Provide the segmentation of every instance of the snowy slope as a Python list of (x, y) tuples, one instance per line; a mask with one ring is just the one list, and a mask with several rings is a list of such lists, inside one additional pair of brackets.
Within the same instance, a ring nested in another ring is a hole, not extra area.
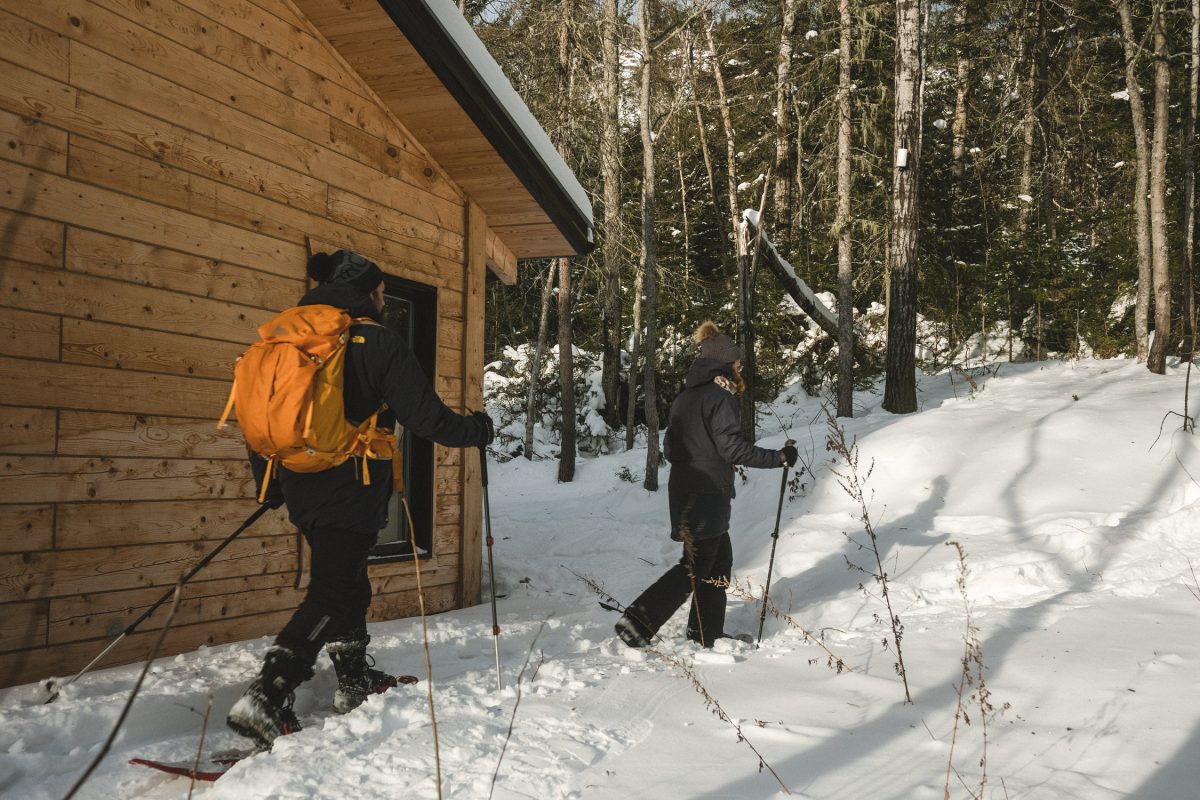
[[(770, 597), (844, 660), (850, 671), (837, 675), (798, 630), (768, 618), (762, 649), (727, 641), (704, 653), (683, 641), (683, 613), (666, 626), (661, 651), (687, 665), (744, 736), (709, 711), (690, 681), (656, 655), (626, 649), (610, 633), (615, 617), (570, 570), (590, 577), (627, 603), (678, 556), (667, 536), (666, 500), (616, 476), (625, 468), (640, 476), (645, 450), (583, 461), (572, 485), (555, 484), (556, 463), (515, 461), (490, 469), (504, 687), (496, 691), (490, 613), (487, 605), (429, 619), (444, 796), (474, 798), (496, 798), (761, 798), (786, 796), (779, 782), (760, 766), (751, 744), (797, 798), (942, 798), (962, 667), (965, 619), (953, 539), (968, 553), (966, 588), (996, 711), (986, 728), (986, 797), (1070, 800), (1200, 797), (1199, 588), (1189, 566), (1200, 557), (1200, 455), (1173, 416), (1155, 445), (1166, 411), (1182, 409), (1183, 370), (1160, 378), (1127, 361), (1001, 365), (995, 375), (976, 374), (977, 389), (946, 375), (921, 379), (921, 413), (899, 418), (878, 410), (878, 395), (862, 394), (846, 433), (857, 438), (876, 528), (896, 610), (905, 627), (902, 647), (914, 703), (905, 704), (876, 589), (845, 562), (871, 567), (853, 505), (831, 474), (819, 401), (778, 402), (761, 420), (767, 446), (793, 436), (813, 469), (800, 493), (785, 505)], [(344, 717), (329, 717), (332, 671), (324, 662), (296, 705), (310, 727), (195, 792), (205, 798), (436, 797), (434, 754), (424, 684), (392, 691)], [(219, 720), (255, 670), (267, 638), (170, 658), (157, 665), (115, 747), (79, 796), (184, 798), (189, 782), (125, 764), (133, 754), (180, 759), (194, 757), (209, 691), (215, 699), (206, 751), (236, 744)], [(138, 671), (126, 666), (90, 675), (53, 705), (41, 706), (36, 685), (0, 694), (0, 796), (62, 798), (110, 728)], [(735, 578), (760, 585), (766, 573), (780, 472), (750, 472), (734, 505)], [(371, 626), (381, 665), (423, 675), (419, 620)], [(980, 785), (984, 732), (974, 708), (956, 737), (951, 796), (966, 797)], [(731, 601), (728, 629), (755, 632), (758, 606)], [(512, 735), (497, 771), (524, 671)]]

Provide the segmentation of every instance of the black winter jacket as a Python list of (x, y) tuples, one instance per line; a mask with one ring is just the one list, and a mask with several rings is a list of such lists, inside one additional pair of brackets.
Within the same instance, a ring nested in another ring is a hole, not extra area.
[[(378, 428), (389, 429), (398, 421), (406, 430), (406, 435), (414, 435), (450, 447), (476, 446), (486, 441), (485, 425), (473, 417), (459, 415), (444, 405), (425, 376), (411, 349), (399, 334), (383, 325), (353, 324), (344, 373), (344, 402), (347, 419), (358, 424), (386, 404), (377, 421)], [(303, 531), (325, 526), (362, 531), (377, 531), (386, 524), (387, 504), (392, 493), (391, 460), (368, 460), (371, 484), (364, 487), (361, 478), (362, 459), (351, 459), (338, 467), (318, 473), (295, 473), (281, 468), (278, 486), (282, 490), (292, 522)], [(344, 284), (324, 284), (308, 292), (297, 305), (329, 305), (347, 310), (354, 317), (380, 318), (372, 302), (356, 289)], [(252, 455), (256, 479), (260, 479), (265, 461)]]
[(735, 395), (715, 382), (718, 376), (733, 380), (729, 366), (714, 359), (700, 357), (691, 366), (685, 382), (685, 387), (672, 404), (665, 440), (665, 455), (672, 465), (668, 487), (672, 494), (719, 495), (727, 499), (734, 496), (733, 465), (756, 468), (782, 467), (782, 458), (779, 451), (760, 448), (745, 440), (740, 425), (739, 404)]

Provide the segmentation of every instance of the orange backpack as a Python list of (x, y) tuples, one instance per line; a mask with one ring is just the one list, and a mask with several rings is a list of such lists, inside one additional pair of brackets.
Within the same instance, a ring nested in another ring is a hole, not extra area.
[(293, 472), (312, 473), (338, 466), (353, 456), (363, 458), (362, 481), (367, 486), (370, 482), (366, 458), (394, 458), (397, 452), (394, 434), (374, 427), (381, 408), (358, 426), (351, 424), (345, 417), (343, 394), (346, 348), (352, 323), (379, 324), (367, 318), (353, 319), (342, 309), (326, 305), (309, 305), (288, 309), (257, 329), (261, 338), (235, 361), (233, 386), (218, 428), (223, 428), (234, 406), (248, 447), (269, 461), (260, 492), (260, 503), (265, 499), (268, 482), (280, 464)]

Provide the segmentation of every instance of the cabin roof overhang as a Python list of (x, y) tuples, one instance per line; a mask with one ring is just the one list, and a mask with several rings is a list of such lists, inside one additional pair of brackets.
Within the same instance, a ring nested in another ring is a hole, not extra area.
[(295, 0), (298, 7), (445, 172), (486, 213), (491, 230), (517, 259), (580, 255), (593, 249), (593, 211), (588, 195), (452, 0)]

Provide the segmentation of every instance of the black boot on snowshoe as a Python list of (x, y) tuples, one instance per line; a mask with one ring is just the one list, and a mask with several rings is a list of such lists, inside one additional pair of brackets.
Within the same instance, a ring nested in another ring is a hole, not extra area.
[(312, 667), (295, 651), (285, 646), (275, 645), (268, 650), (260, 673), (229, 711), (227, 725), (236, 732), (253, 740), (261, 747), (270, 748), (277, 737), (300, 731), (300, 725), (292, 709), (295, 688), (313, 675)]
[(644, 624), (627, 610), (615, 624), (615, 632), (627, 646), (634, 648), (643, 648), (651, 644), (653, 635)]
[(338, 679), (338, 686), (334, 696), (334, 708), (339, 713), (346, 713), (358, 707), (372, 694), (378, 694), (398, 685), (397, 678), (374, 668), (374, 659), (365, 652), (371, 637), (364, 635), (360, 638), (327, 642), (325, 648), (331, 659)]
[(689, 640), (707, 648), (711, 648), (716, 639), (732, 639), (744, 643), (749, 644), (753, 643), (753, 638), (750, 634), (742, 633), (733, 634), (726, 632), (722, 632), (713, 637), (709, 637), (708, 641), (703, 640), (698, 631), (689, 628), (687, 631), (687, 637)]

